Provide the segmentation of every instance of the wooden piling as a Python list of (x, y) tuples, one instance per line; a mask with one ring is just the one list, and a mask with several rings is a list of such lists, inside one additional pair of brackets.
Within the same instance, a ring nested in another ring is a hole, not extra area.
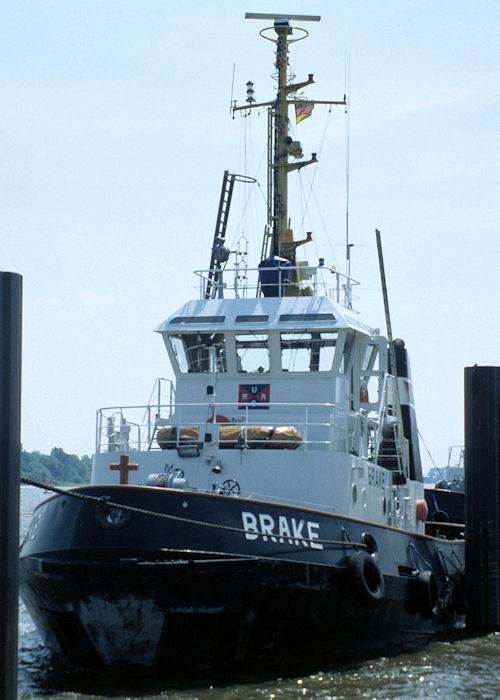
[(21, 378), (22, 277), (18, 273), (0, 272), (0, 481), (0, 686), (0, 697), (4, 700), (17, 700), (18, 598), (19, 507), (20, 503), (20, 458), (21, 452), (20, 429)]
[(465, 368), (465, 490), (466, 518), (466, 565), (469, 607), (467, 625), (475, 628), (500, 628), (500, 367), (484, 367), (474, 366)]

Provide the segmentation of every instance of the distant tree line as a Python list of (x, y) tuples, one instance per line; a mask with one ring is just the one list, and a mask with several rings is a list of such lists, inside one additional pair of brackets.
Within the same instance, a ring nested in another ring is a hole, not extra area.
[(443, 467), (441, 468), (433, 468), (429, 470), (428, 476), (434, 480), (437, 481), (443, 480), (452, 481), (456, 479), (460, 480), (464, 478), (464, 470), (460, 467)]
[(44, 483), (49, 479), (51, 484), (56, 485), (77, 484), (90, 482), (92, 459), (86, 455), (79, 457), (73, 454), (66, 454), (62, 448), (54, 447), (48, 456), (37, 451), (28, 452), (23, 449), (21, 455), (21, 476)]

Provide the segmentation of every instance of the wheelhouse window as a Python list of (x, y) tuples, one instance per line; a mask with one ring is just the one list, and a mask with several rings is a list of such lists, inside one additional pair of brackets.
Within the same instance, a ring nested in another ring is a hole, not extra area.
[(281, 333), (281, 366), (284, 371), (293, 372), (319, 371), (324, 372), (331, 370), (338, 336), (338, 332), (314, 331), (296, 331)]
[(269, 360), (269, 355), (268, 336), (264, 333), (237, 333), (235, 337), (237, 358), (237, 370), (241, 373), (260, 373), (269, 372), (270, 365)]
[(369, 343), (362, 347), (360, 359), (360, 396), (361, 402), (372, 403), (378, 403), (379, 399), (380, 383), (380, 369), (379, 346), (375, 343)]
[(354, 345), (354, 335), (352, 331), (348, 331), (345, 340), (341, 359), (339, 368), (341, 373), (346, 373), (351, 365), (352, 354), (352, 350)]
[(221, 333), (180, 333), (178, 334), (170, 334), (168, 337), (178, 369), (182, 373), (227, 372), (225, 336)]

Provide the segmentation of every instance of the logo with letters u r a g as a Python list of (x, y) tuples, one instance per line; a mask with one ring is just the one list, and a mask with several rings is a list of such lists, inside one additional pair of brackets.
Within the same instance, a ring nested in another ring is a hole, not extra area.
[[(247, 407), (250, 409), (269, 409), (270, 393), (270, 384), (253, 384), (243, 385), (239, 384), (239, 394), (238, 398), (239, 404), (239, 409), (243, 409)], [(266, 405), (258, 405), (260, 404), (268, 404)]]

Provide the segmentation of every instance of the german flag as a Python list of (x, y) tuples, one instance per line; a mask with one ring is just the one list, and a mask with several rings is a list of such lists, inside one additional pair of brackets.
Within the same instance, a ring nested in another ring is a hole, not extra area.
[(314, 103), (310, 102), (295, 103), (296, 120), (296, 124), (300, 123), (303, 120), (311, 116), (312, 111), (314, 107)]

